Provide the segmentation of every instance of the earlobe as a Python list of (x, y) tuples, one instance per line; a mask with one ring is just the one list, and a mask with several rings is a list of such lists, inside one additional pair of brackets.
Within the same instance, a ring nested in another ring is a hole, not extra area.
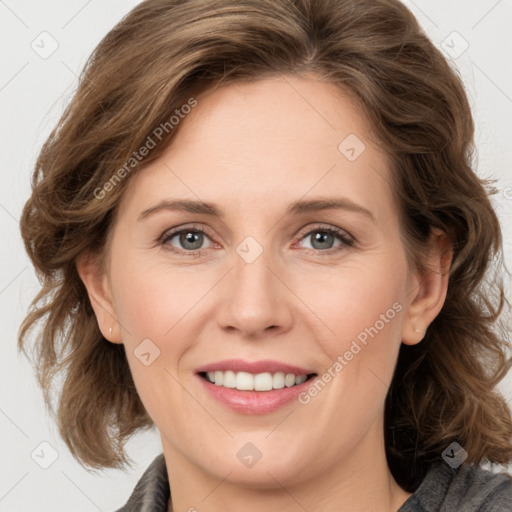
[(107, 340), (113, 343), (122, 343), (120, 327), (117, 319), (117, 315), (112, 300), (108, 280), (106, 274), (100, 271), (97, 262), (97, 256), (90, 254), (85, 254), (77, 257), (76, 265), (77, 271), (87, 291), (91, 305), (94, 311), (100, 331)]
[(410, 345), (418, 344), (424, 338), (429, 325), (433, 322), (443, 307), (447, 294), (451, 262), (453, 257), (453, 253), (450, 241), (447, 235), (439, 230), (434, 229), (430, 238), (429, 251), (424, 267), (424, 271), (414, 279), (410, 291), (411, 297), (404, 320), (402, 331), (402, 343)]

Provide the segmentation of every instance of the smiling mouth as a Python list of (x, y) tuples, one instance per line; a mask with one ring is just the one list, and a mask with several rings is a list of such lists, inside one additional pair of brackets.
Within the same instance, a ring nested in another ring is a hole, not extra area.
[(217, 371), (199, 372), (198, 375), (208, 382), (217, 386), (244, 391), (270, 391), (297, 386), (315, 377), (316, 373), (297, 375), (292, 373), (276, 372), (272, 373), (268, 372), (253, 374), (246, 372), (236, 372), (229, 370), (227, 371)]

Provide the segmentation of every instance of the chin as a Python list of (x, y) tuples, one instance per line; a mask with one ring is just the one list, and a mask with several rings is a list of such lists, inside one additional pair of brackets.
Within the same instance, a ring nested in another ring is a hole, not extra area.
[[(270, 434), (266, 432), (257, 432), (253, 435), (236, 435), (235, 440), (230, 440), (223, 450), (219, 450), (218, 440), (210, 445), (215, 447), (210, 456), (206, 458), (203, 451), (199, 463), (206, 471), (219, 480), (226, 478), (232, 483), (244, 487), (259, 489), (271, 488), (299, 483), (311, 477), (312, 467), (305, 451), (305, 445), (296, 435), (293, 443), (283, 444), (284, 436), (272, 438), (276, 433), (272, 433), (268, 439), (263, 439)], [(310, 454), (317, 452), (309, 446)], [(209, 460), (206, 468), (204, 460)]]

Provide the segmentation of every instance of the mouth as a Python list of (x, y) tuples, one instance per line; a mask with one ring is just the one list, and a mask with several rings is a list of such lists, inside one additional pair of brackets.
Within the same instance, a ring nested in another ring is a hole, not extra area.
[(255, 374), (243, 371), (235, 372), (231, 370), (224, 371), (216, 370), (217, 371), (199, 372), (198, 375), (211, 384), (241, 391), (254, 391), (263, 392), (298, 386), (315, 377), (317, 373), (301, 374), (297, 375), (293, 373), (275, 372), (274, 373), (266, 372)]
[(305, 391), (310, 384), (319, 375), (309, 369), (275, 361), (268, 360), (253, 362), (236, 359), (232, 359), (206, 365), (196, 369), (196, 374), (206, 394), (223, 406), (239, 414), (252, 415), (268, 414), (276, 411), (296, 400), (301, 393)]

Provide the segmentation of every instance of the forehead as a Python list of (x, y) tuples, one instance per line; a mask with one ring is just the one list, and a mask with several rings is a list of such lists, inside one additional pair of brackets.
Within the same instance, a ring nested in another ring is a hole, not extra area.
[(132, 178), (122, 202), (145, 204), (163, 197), (200, 199), (247, 211), (295, 201), (302, 196), (343, 194), (356, 201), (371, 202), (383, 208), (390, 199), (388, 158), (369, 136), (372, 127), (363, 112), (349, 96), (331, 84), (293, 76), (283, 76), (250, 83), (237, 83), (206, 91), (197, 97), (197, 105), (181, 122), (180, 130), (161, 156)]

